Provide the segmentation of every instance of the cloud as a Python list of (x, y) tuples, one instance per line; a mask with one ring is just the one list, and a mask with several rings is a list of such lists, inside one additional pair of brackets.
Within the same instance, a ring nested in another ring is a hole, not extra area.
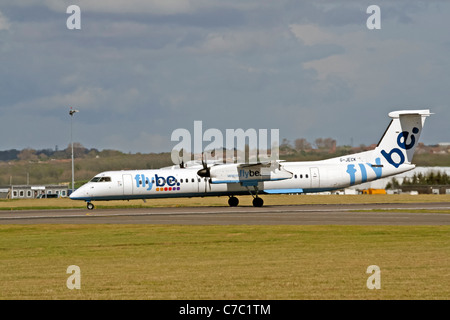
[[(149, 153), (154, 152), (169, 151), (171, 150), (167, 140), (170, 139), (170, 135), (168, 136), (157, 133), (149, 133), (148, 131), (140, 130), (135, 127), (128, 128), (118, 127), (113, 130), (105, 128), (109, 134), (101, 137), (101, 143), (104, 149), (117, 149), (119, 145), (121, 150), (124, 152), (130, 152), (134, 153), (138, 152)], [(124, 129), (132, 130), (133, 134), (132, 138), (124, 136)]]
[[(402, 67), (410, 68), (414, 65), (408, 65), (407, 61), (413, 63), (414, 58), (419, 59), (424, 53), (424, 48), (414, 39), (400, 39), (375, 35), (367, 30), (350, 31), (345, 28), (335, 28), (331, 29), (314, 25), (291, 25), (291, 30), (297, 39), (310, 46), (320, 46), (333, 45), (343, 49), (324, 57), (303, 62), (303, 68), (315, 70), (319, 91), (327, 86), (328, 79), (339, 78), (355, 89), (356, 97), (368, 99), (381, 94), (386, 88), (386, 83), (391, 83), (391, 79), (397, 79), (402, 77), (402, 73), (393, 71)], [(415, 70), (418, 74), (429, 69), (420, 63)]]
[(290, 27), (291, 32), (295, 35), (295, 37), (304, 43), (305, 45), (310, 46), (321, 44), (327, 44), (331, 42), (333, 38), (333, 34), (327, 31), (323, 28), (321, 28), (315, 25), (309, 24), (300, 25), (298, 24), (291, 24)]
[[(149, 14), (175, 14), (191, 12), (197, 8), (206, 5), (208, 1), (200, 0), (166, 0), (162, 1), (156, 0), (118, 0), (100, 1), (80, 0), (76, 1), (68, 0), (44, 0), (40, 2), (50, 9), (57, 12), (64, 12), (69, 5), (76, 4), (84, 11), (107, 13), (113, 13), (126, 14), (130, 13)], [(17, 0), (15, 5), (25, 6), (36, 5), (36, 0)]]
[(0, 10), (0, 31), (5, 30), (9, 30), (10, 26), (10, 24), (8, 20), (3, 14)]
[(194, 47), (189, 47), (190, 51), (198, 53), (237, 53), (250, 50), (264, 50), (274, 44), (274, 35), (267, 32), (255, 30), (248, 30), (244, 31), (240, 30), (236, 30), (231, 32), (209, 33), (204, 39), (203, 43)]
[[(100, 148), (117, 148), (127, 151), (148, 151), (147, 142), (151, 141), (153, 150), (163, 151), (171, 149), (170, 132), (176, 128), (192, 128), (193, 120), (203, 120), (205, 128), (279, 128), (281, 138), (286, 137), (292, 140), (301, 136), (312, 140), (320, 136), (344, 137), (346, 143), (355, 132), (364, 132), (354, 144), (374, 142), (369, 129), (373, 125), (376, 138), (387, 113), (395, 108), (427, 104), (441, 106), (439, 121), (445, 122), (445, 104), (450, 100), (447, 87), (450, 71), (448, 61), (450, 36), (444, 27), (450, 8), (446, 3), (418, 6), (405, 1), (390, 1), (380, 4), (382, 12), (382, 30), (371, 32), (366, 27), (368, 2), (305, 1), (233, 0), (128, 1), (122, 0), (100, 1), (18, 0), (2, 5), (0, 16), (0, 50), (2, 57), (0, 84), (0, 129), (5, 136), (20, 124), (27, 133), (16, 135), (7, 140), (11, 147), (32, 146), (33, 142), (64, 145), (68, 142), (66, 137), (51, 134), (57, 130), (66, 130), (70, 105), (80, 110), (77, 119), (79, 141), (86, 146)], [(77, 31), (66, 30), (66, 7), (71, 4), (80, 5), (82, 12), (82, 29)], [(361, 120), (349, 125), (349, 116), (371, 119), (368, 124)]]

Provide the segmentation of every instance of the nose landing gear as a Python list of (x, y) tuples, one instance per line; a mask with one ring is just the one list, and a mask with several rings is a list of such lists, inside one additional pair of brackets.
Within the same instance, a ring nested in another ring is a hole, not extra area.
[(87, 202), (87, 209), (89, 210), (93, 210), (95, 207), (93, 203), (89, 202)]

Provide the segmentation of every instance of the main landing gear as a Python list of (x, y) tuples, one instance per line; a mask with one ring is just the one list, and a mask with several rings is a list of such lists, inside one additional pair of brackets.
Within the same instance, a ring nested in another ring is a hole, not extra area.
[[(263, 199), (259, 197), (258, 196), (258, 190), (256, 186), (254, 188), (254, 192), (253, 194), (247, 186), (247, 188), (249, 192), (252, 196), (253, 197), (253, 201), (252, 203), (254, 207), (262, 207), (264, 203)], [(228, 203), (230, 207), (234, 207), (238, 206), (239, 202), (238, 198), (237, 198), (234, 196), (230, 196), (228, 200)]]
[(252, 202), (254, 207), (262, 207), (264, 202), (263, 199), (258, 197), (258, 190), (259, 192), (257, 185), (253, 186), (254, 190), (254, 195), (248, 186), (246, 187), (249, 192), (252, 196), (253, 198), (253, 202)]

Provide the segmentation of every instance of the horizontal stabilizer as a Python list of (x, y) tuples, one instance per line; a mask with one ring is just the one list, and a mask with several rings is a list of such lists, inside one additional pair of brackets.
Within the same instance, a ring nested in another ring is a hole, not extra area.
[(426, 110), (408, 110), (394, 111), (389, 113), (389, 117), (394, 118), (399, 118), (400, 116), (407, 115), (414, 115), (425, 116), (429, 116), (432, 114), (429, 109), (424, 109)]

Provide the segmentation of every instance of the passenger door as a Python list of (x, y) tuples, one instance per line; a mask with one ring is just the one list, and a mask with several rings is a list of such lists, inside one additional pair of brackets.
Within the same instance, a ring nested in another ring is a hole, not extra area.
[(122, 174), (123, 180), (123, 194), (126, 195), (132, 195), (132, 186), (133, 182), (132, 177), (130, 174), (124, 174), (123, 176)]
[(320, 187), (320, 183), (319, 168), (315, 167), (314, 168), (310, 168), (311, 180), (311, 188), (318, 188)]

